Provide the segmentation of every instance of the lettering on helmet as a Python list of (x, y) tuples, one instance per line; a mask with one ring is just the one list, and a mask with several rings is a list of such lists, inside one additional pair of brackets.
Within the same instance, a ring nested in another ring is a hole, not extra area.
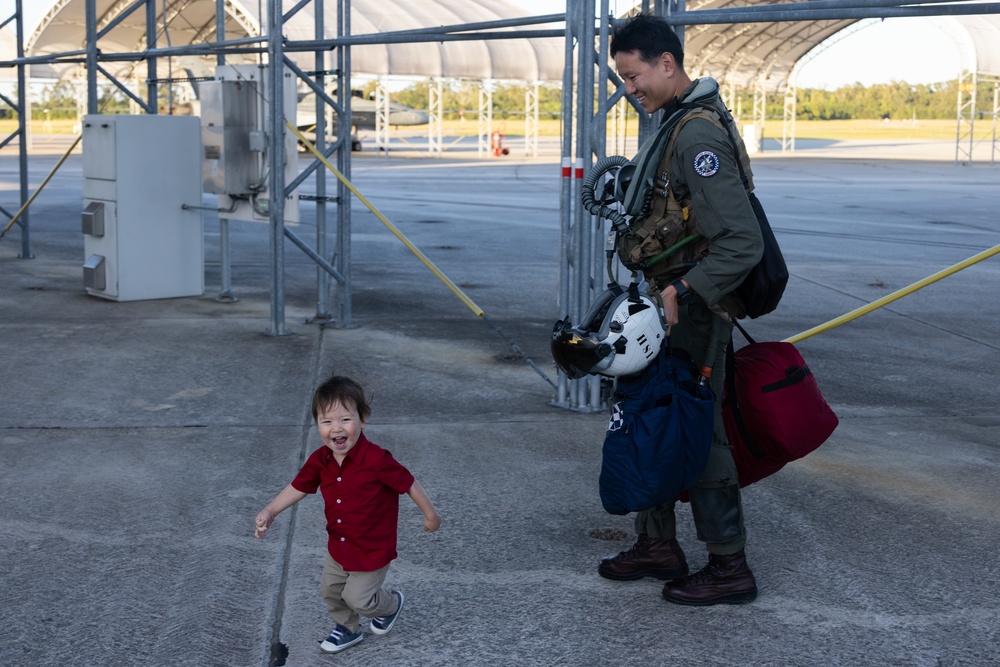
[(645, 334), (641, 334), (636, 341), (641, 347), (643, 351), (644, 356), (648, 359), (652, 354), (652, 346), (649, 342)]

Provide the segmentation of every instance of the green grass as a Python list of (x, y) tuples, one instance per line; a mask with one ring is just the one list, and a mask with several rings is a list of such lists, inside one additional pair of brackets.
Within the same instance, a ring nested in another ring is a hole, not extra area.
[[(957, 120), (920, 120), (910, 121), (850, 120), (810, 121), (797, 120), (795, 124), (795, 137), (802, 139), (860, 140), (874, 139), (917, 140), (946, 140), (955, 138), (957, 131)], [(775, 137), (781, 135), (782, 124), (780, 120), (769, 121), (765, 129), (765, 136)], [(976, 131), (977, 136), (992, 131), (992, 126), (982, 122), (977, 124)]]
[[(954, 120), (924, 120), (908, 121), (850, 120), (810, 121), (797, 120), (795, 126), (796, 139), (854, 140), (950, 140), (956, 137), (958, 123)], [(464, 121), (446, 120), (443, 124), (443, 132), (449, 136), (473, 136), (478, 133), (479, 123), (472, 117)], [(68, 134), (72, 132), (75, 124), (74, 120), (53, 120), (47, 123), (39, 120), (32, 123), (32, 132), (39, 134)], [(493, 129), (515, 137), (524, 134), (524, 123), (522, 118), (505, 120), (494, 117)], [(539, 134), (543, 136), (560, 136), (560, 120), (541, 119), (539, 123)], [(782, 119), (768, 119), (763, 136), (772, 138), (780, 137), (782, 132)], [(982, 120), (975, 123), (976, 138), (987, 139), (992, 135), (992, 121)], [(14, 131), (17, 125), (15, 120), (0, 120), (0, 133), (5, 135)], [(636, 122), (630, 118), (627, 126), (634, 137)], [(962, 132), (967, 132), (968, 128), (965, 124)]]

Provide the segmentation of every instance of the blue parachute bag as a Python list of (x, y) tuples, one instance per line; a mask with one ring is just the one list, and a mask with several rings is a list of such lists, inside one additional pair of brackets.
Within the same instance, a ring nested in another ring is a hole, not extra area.
[(699, 480), (707, 463), (713, 431), (713, 398), (710, 388), (697, 382), (698, 376), (690, 359), (671, 352), (667, 343), (651, 364), (640, 374), (619, 378), (614, 392), (612, 412), (603, 446), (599, 485), (602, 504), (607, 513), (622, 515), (630, 512), (646, 510), (675, 499)]

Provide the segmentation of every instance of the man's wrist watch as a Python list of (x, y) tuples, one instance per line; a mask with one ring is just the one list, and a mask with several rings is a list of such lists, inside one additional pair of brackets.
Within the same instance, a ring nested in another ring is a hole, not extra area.
[(677, 304), (686, 304), (692, 301), (694, 297), (694, 292), (685, 285), (682, 280), (678, 279), (669, 284), (675, 289), (677, 296)]

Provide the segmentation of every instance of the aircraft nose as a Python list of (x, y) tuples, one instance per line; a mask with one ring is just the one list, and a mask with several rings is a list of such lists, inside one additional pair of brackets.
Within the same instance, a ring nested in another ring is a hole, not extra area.
[(394, 125), (423, 125), (429, 123), (429, 116), (423, 112), (415, 110), (409, 110), (407, 111), (395, 111), (390, 114), (391, 119), (390, 123)]

